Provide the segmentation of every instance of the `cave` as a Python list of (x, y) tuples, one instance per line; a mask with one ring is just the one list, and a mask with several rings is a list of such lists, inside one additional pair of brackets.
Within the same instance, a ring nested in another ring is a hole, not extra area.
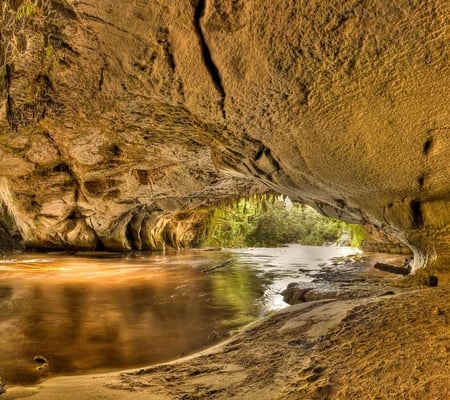
[[(137, 246), (127, 238), (127, 225), (138, 218), (150, 230), (159, 217), (167, 221), (184, 213), (234, 197), (272, 190), (309, 205), (326, 215), (375, 227), (410, 247), (415, 255), (414, 271), (429, 275), (447, 275), (449, 207), (448, 182), (448, 74), (444, 37), (437, 34), (445, 22), (442, 2), (435, 0), (418, 9), (414, 3), (393, 5), (379, 0), (368, 6), (345, 2), (283, 4), (273, 12), (270, 3), (214, 1), (187, 2), (173, 7), (131, 3), (118, 9), (109, 1), (82, 4), (66, 1), (22, 2), (30, 5), (30, 25), (11, 19), (4, 36), (6, 40), (14, 35), (27, 44), (14, 50), (12, 45), (2, 47), (1, 202), (21, 234), (24, 245), (51, 248), (106, 248), (125, 251)], [(65, 224), (76, 209), (77, 219)], [(15, 11), (19, 4), (8, 3)], [(40, 207), (28, 207), (33, 201)]]
[(448, 10), (444, 0), (390, 2), (386, 0), (354, 1), (184, 0), (163, 3), (138, 0), (118, 4), (112, 0), (7, 0), (1, 10), (0, 79), (0, 250), (17, 252), (25, 249), (103, 251), (124, 252), (187, 248), (197, 241), (208, 208), (248, 196), (279, 192), (330, 217), (366, 226), (379, 245), (408, 247), (414, 256), (410, 282), (439, 288), (450, 283), (450, 212)]

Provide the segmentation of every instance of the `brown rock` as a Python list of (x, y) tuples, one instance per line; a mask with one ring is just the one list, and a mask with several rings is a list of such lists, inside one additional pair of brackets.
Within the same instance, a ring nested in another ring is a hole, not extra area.
[(301, 284), (294, 282), (289, 283), (287, 287), (281, 294), (283, 297), (283, 301), (291, 305), (296, 304), (302, 302), (309, 301), (304, 296), (310, 291), (314, 289), (310, 287), (304, 287), (303, 288)]

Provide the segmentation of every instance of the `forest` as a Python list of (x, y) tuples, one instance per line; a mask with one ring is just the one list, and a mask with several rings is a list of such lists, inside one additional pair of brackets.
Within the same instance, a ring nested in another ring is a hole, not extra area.
[(211, 211), (208, 226), (201, 246), (222, 247), (275, 247), (290, 243), (318, 246), (329, 245), (345, 245), (359, 247), (364, 239), (364, 230), (358, 225), (354, 225), (341, 221), (323, 216), (311, 207), (299, 203), (293, 202), (287, 197), (275, 195), (265, 195), (250, 197), (236, 201), (232, 204), (222, 206)]

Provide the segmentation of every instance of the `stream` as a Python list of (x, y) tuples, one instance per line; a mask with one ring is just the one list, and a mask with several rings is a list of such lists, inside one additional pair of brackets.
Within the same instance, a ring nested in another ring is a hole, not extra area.
[(101, 372), (138, 367), (175, 359), (207, 347), (230, 336), (234, 331), (274, 310), (288, 306), (280, 294), (291, 281), (309, 283), (337, 259), (358, 254), (359, 250), (347, 247), (318, 247), (291, 245), (279, 248), (238, 249), (219, 251), (185, 251), (173, 254), (151, 253), (76, 253), (72, 255), (57, 253), (29, 253), (10, 256), (0, 260), (0, 378), (8, 384), (33, 384), (49, 376)]

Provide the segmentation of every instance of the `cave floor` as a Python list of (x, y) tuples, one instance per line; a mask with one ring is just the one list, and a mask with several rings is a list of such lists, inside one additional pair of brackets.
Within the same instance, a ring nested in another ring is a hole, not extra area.
[(0, 398), (6, 400), (25, 397), (32, 400), (87, 399), (187, 400), (194, 399), (373, 399), (450, 399), (450, 286), (409, 290), (393, 295), (341, 300), (330, 299), (298, 304), (277, 312), (250, 326), (232, 338), (210, 349), (174, 362), (136, 370), (104, 374), (52, 378), (34, 387), (10, 387)]

